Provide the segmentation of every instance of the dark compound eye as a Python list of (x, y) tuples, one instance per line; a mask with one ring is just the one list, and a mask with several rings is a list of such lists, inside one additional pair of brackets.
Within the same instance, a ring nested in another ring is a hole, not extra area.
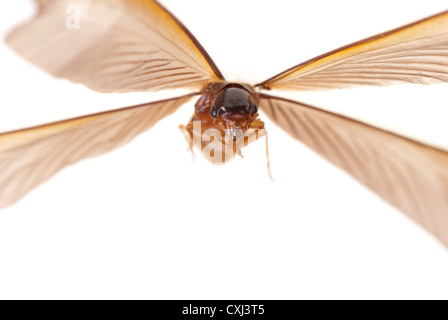
[(258, 105), (254, 104), (252, 108), (253, 110), (253, 114), (254, 114), (258, 112)]
[(210, 113), (212, 117), (216, 118), (217, 114), (217, 110), (213, 108), (212, 108), (210, 112)]

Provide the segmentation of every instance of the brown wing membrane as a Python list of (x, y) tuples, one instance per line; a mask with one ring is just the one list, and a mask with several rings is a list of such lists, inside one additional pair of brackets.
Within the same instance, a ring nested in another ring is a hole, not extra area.
[(129, 142), (139, 134), (149, 129), (159, 120), (177, 110), (179, 106), (189, 100), (192, 95), (188, 95), (176, 98), (82, 117), (8, 133), (0, 134), (0, 208), (11, 205), (35, 187), (49, 178), (61, 169), (82, 159), (97, 156), (119, 147)]
[(30, 22), (14, 30), (6, 39), (7, 43), (25, 58), (58, 77), (66, 78), (85, 85), (94, 90), (102, 92), (117, 92), (150, 91), (172, 88), (201, 88), (206, 84), (223, 78), (216, 66), (199, 43), (182, 24), (154, 0), (39, 0), (40, 9), (38, 15)]
[(351, 87), (365, 85), (380, 86), (405, 83), (428, 84), (443, 82), (448, 82), (448, 11), (444, 12), (408, 25), (346, 46), (317, 57), (300, 64), (258, 85), (267, 88), (306, 90), (321, 90)]
[(346, 171), (390, 203), (404, 212), (439, 238), (448, 247), (448, 152), (440, 150), (348, 118), (295, 102), (265, 95), (261, 95), (260, 108), (277, 124), (295, 138), (299, 140), (328, 160)]

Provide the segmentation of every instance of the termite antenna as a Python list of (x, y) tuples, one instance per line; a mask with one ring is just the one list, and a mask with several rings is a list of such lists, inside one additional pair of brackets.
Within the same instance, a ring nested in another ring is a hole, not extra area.
[(271, 171), (270, 162), (269, 152), (268, 141), (268, 134), (266, 130), (266, 155), (267, 165), (268, 175), (271, 180), (274, 181)]
[(184, 136), (188, 144), (188, 148), (187, 151), (190, 151), (192, 156), (191, 161), (192, 162), (194, 162), (196, 157), (195, 155), (193, 143), (193, 133), (189, 130), (188, 126), (183, 125), (179, 125), (179, 128), (182, 133)]

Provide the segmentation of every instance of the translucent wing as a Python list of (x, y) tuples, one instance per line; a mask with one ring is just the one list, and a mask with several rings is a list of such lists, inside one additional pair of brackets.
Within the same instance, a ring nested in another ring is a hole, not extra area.
[(335, 50), (302, 63), (258, 85), (267, 88), (306, 90), (321, 90), (352, 87), (363, 85), (379, 86), (404, 83), (428, 84), (442, 82), (448, 82), (448, 11), (439, 14), (385, 33), (380, 34)]
[(440, 150), (348, 118), (295, 102), (269, 96), (262, 95), (260, 102), (261, 109), (277, 124), (295, 138), (299, 140), (328, 160), (346, 171), (390, 203), (404, 212), (439, 238), (448, 247), (448, 152)]
[(14, 30), (6, 39), (7, 43), (24, 57), (56, 76), (69, 79), (75, 82), (82, 83), (94, 90), (102, 92), (117, 92), (150, 91), (162, 89), (187, 87), (199, 88), (210, 82), (223, 78), (216, 66), (199, 43), (179, 21), (154, 0), (38, 0), (40, 9), (36, 17), (30, 22)]
[(0, 208), (13, 204), (28, 192), (64, 167), (85, 158), (97, 156), (112, 150), (127, 143), (139, 134), (153, 126), (158, 120), (174, 112), (181, 105), (192, 96), (188, 95), (172, 99), (91, 115), (9, 133), (0, 134)]

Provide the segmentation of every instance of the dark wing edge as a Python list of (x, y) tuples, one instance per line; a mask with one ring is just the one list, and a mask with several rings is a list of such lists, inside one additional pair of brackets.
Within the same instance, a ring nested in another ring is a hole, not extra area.
[(191, 40), (199, 52), (201, 53), (212, 69), (216, 76), (218, 78), (223, 81), (225, 81), (225, 79), (223, 75), (217, 66), (208, 53), (205, 49), (197, 39), (181, 21), (173, 14), (161, 4), (160, 5), (159, 1), (155, 1), (156, 4), (170, 16)]

